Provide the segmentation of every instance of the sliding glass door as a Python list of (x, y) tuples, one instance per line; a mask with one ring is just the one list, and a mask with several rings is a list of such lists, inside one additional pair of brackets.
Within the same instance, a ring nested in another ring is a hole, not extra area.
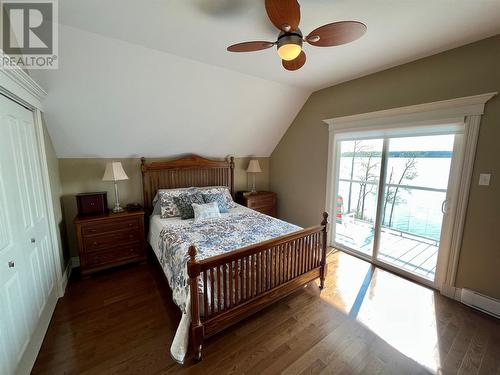
[(361, 132), (355, 139), (338, 140), (336, 146), (337, 153), (336, 178), (335, 227), (333, 231), (333, 242), (335, 246), (353, 253), (381, 265), (430, 284), (434, 283), (442, 235), (442, 230), (449, 200), (448, 187), (454, 152), (455, 134), (424, 135), (420, 132), (414, 135), (390, 136), (363, 140)]

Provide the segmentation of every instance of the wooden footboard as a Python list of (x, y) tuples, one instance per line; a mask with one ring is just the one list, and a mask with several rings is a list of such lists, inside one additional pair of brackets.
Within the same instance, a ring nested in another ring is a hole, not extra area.
[(189, 259), (187, 269), (189, 275), (191, 306), (191, 323), (190, 342), (196, 359), (200, 359), (204, 339), (221, 331), (291, 293), (300, 287), (318, 278), (320, 279), (320, 288), (323, 288), (326, 271), (327, 223), (328, 215), (325, 211), (321, 225), (309, 228), (247, 247), (225, 254), (198, 261), (196, 259), (196, 249), (193, 245), (189, 249)]

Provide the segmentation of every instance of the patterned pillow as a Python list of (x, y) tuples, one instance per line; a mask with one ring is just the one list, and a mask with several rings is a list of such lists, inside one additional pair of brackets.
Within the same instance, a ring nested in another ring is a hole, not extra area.
[(226, 186), (212, 186), (208, 187), (201, 187), (197, 189), (204, 194), (213, 194), (222, 193), (226, 201), (226, 207), (228, 208), (232, 208), (237, 207), (233, 200), (230, 192), (228, 187)]
[(153, 202), (155, 205), (155, 200), (160, 200), (160, 214), (162, 219), (180, 216), (179, 210), (175, 204), (173, 198), (185, 194), (193, 193), (197, 192), (197, 188), (189, 188), (167, 189), (162, 189), (158, 191), (157, 196)]
[(209, 194), (203, 193), (203, 198), (206, 203), (216, 202), (218, 204), (219, 212), (222, 213), (227, 213), (229, 208), (230, 208), (227, 203), (225, 196), (221, 193), (217, 193)]
[(219, 207), (217, 202), (211, 202), (209, 203), (201, 204), (193, 203), (192, 206), (194, 213), (194, 222), (198, 222), (207, 219), (214, 218), (218, 218), (222, 216), (219, 211)]
[(194, 211), (192, 205), (193, 203), (200, 204), (204, 204), (203, 196), (199, 192), (192, 194), (183, 194), (179, 196), (174, 196), (173, 199), (176, 206), (180, 214), (181, 219), (186, 220), (184, 219), (189, 219), (194, 217)]

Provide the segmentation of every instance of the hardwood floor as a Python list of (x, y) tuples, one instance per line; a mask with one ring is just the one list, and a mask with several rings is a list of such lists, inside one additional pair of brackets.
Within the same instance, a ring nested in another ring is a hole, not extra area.
[(180, 366), (170, 358), (169, 349), (181, 313), (171, 300), (169, 289), (161, 271), (156, 265), (133, 266), (107, 272), (86, 280), (71, 280), (66, 296), (59, 301), (48, 332), (33, 370), (33, 374), (195, 374), (199, 373), (298, 374), (332, 373), (339, 374), (412, 374), (427, 373), (500, 374), (500, 321), (442, 296), (431, 290), (374, 267), (363, 261), (343, 253), (334, 252), (329, 257), (329, 269), (325, 288), (321, 293), (316, 285), (310, 285), (225, 332), (206, 341), (203, 362)]

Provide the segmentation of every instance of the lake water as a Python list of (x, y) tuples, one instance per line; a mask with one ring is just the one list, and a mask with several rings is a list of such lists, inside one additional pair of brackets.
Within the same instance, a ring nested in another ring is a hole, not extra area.
[[(444, 200), (445, 200), (451, 162), (451, 158), (443, 157), (436, 158), (415, 158), (414, 177), (410, 180), (404, 180), (401, 184), (443, 190), (445, 191), (432, 191), (398, 188), (398, 198), (393, 210), (391, 225), (389, 226), (389, 220), (391, 205), (386, 205), (384, 225), (391, 228), (439, 241), (443, 216), (441, 209)], [(374, 221), (376, 214), (377, 188), (378, 184), (377, 179), (373, 179), (372, 184), (367, 185), (367, 189), (373, 189), (365, 198), (364, 219), (368, 221)], [(403, 170), (408, 158), (390, 157), (388, 161), (388, 175), (385, 182), (389, 182), (389, 173), (393, 170), (393, 179), (390, 183), (398, 183)], [(344, 214), (348, 212), (349, 181), (339, 181), (338, 195), (342, 197)], [(351, 194), (351, 212), (357, 208), (360, 187), (360, 183), (352, 183)], [(341, 178), (350, 177), (350, 160), (345, 160), (341, 165)], [(360, 170), (362, 165), (368, 161), (364, 158), (357, 158), (355, 170)], [(358, 179), (354, 176), (353, 180)]]

